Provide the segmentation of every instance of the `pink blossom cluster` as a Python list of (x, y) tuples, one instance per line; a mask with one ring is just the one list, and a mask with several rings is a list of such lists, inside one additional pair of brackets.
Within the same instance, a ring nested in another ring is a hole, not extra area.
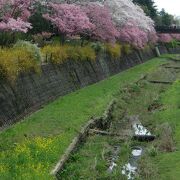
[(42, 16), (53, 23), (51, 24), (54, 24), (62, 34), (75, 35), (83, 33), (87, 33), (93, 29), (94, 27), (94, 26), (89, 20), (89, 19), (86, 14), (80, 7), (80, 6), (72, 4), (59, 4), (49, 3), (49, 7), (53, 9), (52, 14), (46, 14)]
[(151, 30), (147, 32), (148, 40), (149, 43), (152, 44), (156, 44), (158, 40), (158, 36), (154, 28), (151, 29)]
[(180, 34), (171, 34), (172, 38), (178, 41), (180, 41)]
[(52, 13), (50, 14), (45, 14), (44, 17), (45, 18), (50, 21), (57, 27), (61, 34), (65, 34), (67, 36), (72, 36), (76, 35), (89, 36), (94, 39), (111, 42), (115, 42), (117, 35), (118, 37), (118, 32), (113, 22), (110, 14), (107, 8), (103, 6), (93, 4), (89, 4), (86, 6), (82, 7), (78, 5), (72, 4), (54, 4), (50, 3), (49, 5), (52, 9)]
[(147, 33), (146, 33), (140, 29), (135, 25), (132, 26), (127, 23), (124, 27), (119, 30), (119, 40), (121, 41), (132, 45), (136, 48), (141, 49), (145, 47), (145, 46), (148, 42), (148, 37)]
[(31, 14), (30, 10), (31, 4), (34, 1), (32, 0), (0, 0), (0, 30), (7, 31), (18, 31), (26, 33), (28, 30), (28, 29), (32, 28), (30, 23), (27, 21)]
[(163, 34), (158, 34), (158, 38), (159, 36), (158, 41), (164, 43), (168, 43), (172, 41), (173, 39), (171, 35), (169, 34), (161, 33)]
[(87, 15), (90, 20), (90, 21), (94, 26), (94, 28), (92, 30), (92, 37), (96, 39), (105, 41), (110, 42), (115, 42), (117, 37), (118, 37), (119, 33), (115, 26), (113, 22), (109, 11), (106, 7), (95, 4), (89, 4), (89, 5), (85, 7), (85, 11)]
[(158, 41), (164, 43), (168, 43), (172, 41), (173, 40), (175, 40), (180, 41), (180, 34), (175, 34), (161, 33), (163, 34), (158, 34)]
[(148, 43), (151, 44), (155, 44), (157, 42), (158, 38), (156, 32), (154, 28), (151, 28), (151, 30), (144, 31), (132, 21), (128, 21), (125, 25), (120, 28), (119, 29), (119, 40), (126, 43), (130, 44), (136, 48), (141, 49), (143, 49)]
[(28, 30), (29, 29), (33, 28), (32, 27), (30, 23), (26, 22), (25, 22), (20, 18), (15, 19), (11, 18), (10, 18), (5, 22), (2, 21), (0, 24), (0, 28), (1, 30), (10, 31), (8, 30), (14, 31), (18, 31), (26, 33)]

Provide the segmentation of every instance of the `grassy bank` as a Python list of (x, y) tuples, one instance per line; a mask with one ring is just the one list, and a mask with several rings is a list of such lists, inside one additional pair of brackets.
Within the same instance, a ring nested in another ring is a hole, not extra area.
[(97, 116), (102, 114), (102, 113), (113, 96), (122, 86), (131, 82), (135, 81), (143, 75), (157, 67), (159, 65), (165, 62), (165, 59), (160, 58), (156, 58), (146, 63), (138, 66), (137, 66), (119, 74), (98, 83), (85, 88), (60, 98), (46, 106), (34, 114), (6, 130), (0, 133), (0, 151), (1, 149), (0, 158), (0, 179), (40, 179), (54, 179), (48, 174), (68, 146), (73, 138), (84, 124), (88, 121), (91, 116)]
[[(144, 150), (144, 155), (138, 164), (138, 171), (136, 179), (141, 180), (170, 180), (168, 179), (177, 180), (180, 178), (180, 174), (178, 170), (180, 166), (179, 158), (180, 156), (180, 121), (179, 123), (180, 111), (179, 109), (180, 105), (180, 71), (172, 68), (167, 68), (162, 66), (149, 74), (144, 80), (139, 81), (139, 83), (135, 83), (129, 84), (122, 89), (121, 87), (115, 95), (116, 103), (112, 112), (111, 127), (106, 131), (119, 134), (125, 130), (131, 129), (129, 118), (138, 118), (142, 124), (150, 130), (157, 138), (152, 142), (142, 142), (134, 141), (129, 138), (124, 142), (121, 137), (102, 136), (100, 135), (94, 134), (89, 137), (84, 145), (82, 145), (76, 153), (72, 155), (64, 170), (59, 175), (59, 179), (69, 180), (84, 179), (128, 179), (121, 174), (122, 167), (127, 163), (130, 157), (132, 147), (137, 146), (141, 146)], [(108, 173), (108, 171), (115, 147), (119, 147), (120, 149), (115, 163), (117, 165), (112, 173)], [(180, 63), (171, 62), (165, 66), (172, 67), (180, 67)], [(167, 82), (174, 81), (176, 80), (173, 85), (161, 83), (152, 83), (154, 80), (162, 82)]]

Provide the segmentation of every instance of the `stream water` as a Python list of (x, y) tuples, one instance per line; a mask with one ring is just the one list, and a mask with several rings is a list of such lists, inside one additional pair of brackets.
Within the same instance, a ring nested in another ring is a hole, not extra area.
[(117, 163), (116, 162), (119, 157), (118, 154), (119, 156), (120, 150), (120, 146), (115, 146), (114, 149), (114, 153), (113, 153), (110, 165), (108, 169), (108, 173), (112, 173), (112, 172), (117, 165)]
[[(141, 157), (143, 153), (143, 148), (141, 147), (135, 147), (132, 149), (131, 156), (128, 163), (123, 166), (122, 170), (122, 174), (126, 176), (128, 180), (132, 180), (136, 177), (135, 176), (138, 166), (138, 161)], [(137, 123), (135, 122), (132, 126), (134, 133), (137, 137), (139, 136), (142, 137), (140, 136), (145, 136), (144, 140), (147, 139), (152, 136), (151, 132), (146, 128), (139, 122)], [(141, 139), (142, 138), (137, 138), (137, 139)]]
[(143, 151), (144, 150), (140, 147), (135, 147), (133, 148), (132, 149), (131, 156), (129, 162), (123, 166), (121, 173), (126, 176), (127, 176), (127, 179), (129, 180), (133, 180), (137, 171), (138, 161), (142, 155)]

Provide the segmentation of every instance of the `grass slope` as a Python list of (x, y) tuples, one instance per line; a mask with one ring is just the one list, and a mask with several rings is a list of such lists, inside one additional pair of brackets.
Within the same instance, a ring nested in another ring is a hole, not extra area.
[(103, 81), (80, 90), (60, 98), (46, 106), (23, 121), (16, 124), (0, 133), (0, 179), (6, 180), (7, 179), (54, 179), (48, 174), (63, 153), (82, 126), (88, 121), (91, 116), (98, 116), (102, 113), (114, 94), (118, 91), (121, 86), (136, 80), (149, 71), (151, 71), (159, 65), (165, 62), (165, 60), (156, 58), (141, 65), (137, 66)]
[[(96, 135), (93, 136), (90, 136), (84, 146), (82, 146), (78, 152), (73, 155), (69, 163), (66, 164), (64, 171), (60, 174), (59, 179), (69, 180), (84, 179), (88, 179), (92, 176), (92, 179), (126, 179), (126, 177), (121, 175), (121, 170), (124, 164), (128, 162), (130, 152), (132, 146), (142, 145), (140, 146), (144, 147), (149, 146), (145, 143), (139, 143), (135, 141), (128, 140), (124, 143), (119, 140), (118, 137), (109, 137), (107, 136), (103, 137)], [(138, 115), (140, 120), (142, 124), (148, 127), (152, 124), (153, 117), (152, 113), (148, 112), (148, 106), (153, 103), (154, 99), (156, 99), (159, 93), (162, 89), (164, 90), (167, 88), (166, 85), (152, 84), (146, 81), (139, 85), (131, 84), (126, 87), (127, 91), (123, 92), (119, 91), (115, 96), (116, 102), (115, 108), (113, 109), (112, 116), (112, 122), (110, 131), (115, 133), (120, 134), (122, 130), (127, 128), (128, 124), (128, 120), (122, 116), (126, 111), (126, 117)], [(121, 149), (117, 163), (117, 166), (112, 174), (106, 173), (109, 166), (108, 159), (113, 155), (112, 151), (114, 146), (119, 146)], [(102, 144), (98, 145), (100, 141)]]
[[(69, 161), (66, 165), (64, 169), (59, 175), (59, 179), (69, 180), (86, 179), (126, 179), (126, 177), (121, 175), (121, 170), (124, 164), (128, 162), (132, 146), (139, 146), (144, 147), (145, 151), (143, 158), (139, 161), (139, 171), (136, 179), (141, 180), (180, 180), (180, 174), (179, 170), (180, 164), (180, 123), (179, 119), (180, 115), (180, 73), (179, 69), (175, 74), (175, 69), (169, 69), (165, 71), (164, 67), (160, 67), (152, 72), (143, 80), (137, 84), (131, 83), (124, 88), (119, 90), (115, 96), (116, 102), (115, 106), (112, 112), (111, 127), (108, 131), (115, 133), (121, 133), (121, 131), (127, 128), (129, 123), (127, 117), (138, 115), (139, 119), (145, 127), (147, 127), (152, 133), (156, 135), (156, 139), (152, 142), (139, 142), (128, 139), (125, 143), (116, 137), (93, 135), (89, 137), (84, 145), (82, 145), (76, 153), (72, 155)], [(118, 157), (116, 161), (117, 166), (114, 169), (113, 174), (106, 172), (110, 164), (109, 161), (113, 155), (113, 150), (115, 146), (120, 146), (120, 152), (118, 153)], [(147, 79), (152, 79), (164, 81), (169, 81), (172, 77), (172, 76), (178, 79), (173, 85), (148, 83)], [(168, 135), (168, 131), (163, 131), (164, 125), (168, 125), (168, 127), (172, 128), (172, 132), (171, 136), (174, 142), (172, 143), (173, 151), (169, 150), (171, 145)], [(174, 144), (176, 148), (174, 152)], [(124, 117), (124, 112), (126, 113)]]

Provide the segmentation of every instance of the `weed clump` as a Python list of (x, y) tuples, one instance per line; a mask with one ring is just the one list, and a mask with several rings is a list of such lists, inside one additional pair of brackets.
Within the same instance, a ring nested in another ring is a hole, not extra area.
[(171, 126), (170, 127), (169, 123), (164, 123), (159, 127), (160, 131), (160, 137), (158, 147), (160, 151), (167, 152), (173, 152), (175, 149), (175, 147), (173, 139), (173, 132)]
[(158, 172), (157, 168), (152, 162), (151, 158), (147, 156), (143, 156), (139, 161), (138, 166), (138, 176), (142, 178), (141, 179), (151, 180), (154, 179), (159, 179), (157, 178), (158, 176)]
[(158, 152), (156, 148), (157, 147), (151, 146), (147, 151), (149, 156), (152, 157), (153, 157), (157, 156)]
[(150, 112), (156, 111), (157, 110), (161, 110), (163, 106), (159, 99), (155, 99), (152, 104), (149, 105), (148, 110)]

